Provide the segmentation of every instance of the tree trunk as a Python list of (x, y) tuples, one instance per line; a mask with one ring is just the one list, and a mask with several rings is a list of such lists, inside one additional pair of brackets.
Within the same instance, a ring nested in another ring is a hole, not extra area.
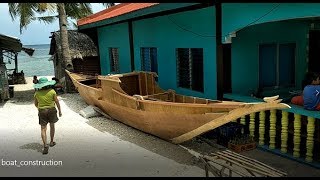
[[(69, 47), (68, 39), (67, 24), (67, 17), (66, 15), (64, 3), (57, 3), (59, 18), (60, 34), (61, 42), (62, 58), (63, 68), (67, 69), (67, 70), (72, 72), (73, 70), (73, 66), (70, 54)], [(69, 77), (67, 77), (64, 71), (63, 72), (65, 79), (65, 89), (67, 92), (71, 92), (72, 90), (72, 82), (71, 82)]]

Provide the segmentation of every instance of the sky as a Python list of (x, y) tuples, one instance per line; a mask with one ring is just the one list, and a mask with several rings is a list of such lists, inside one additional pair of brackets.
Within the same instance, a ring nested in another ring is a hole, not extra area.
[[(36, 21), (30, 23), (27, 27), (27, 29), (23, 29), (22, 34), (20, 34), (20, 32), (19, 19), (15, 19), (13, 22), (9, 13), (9, 9), (7, 3), (0, 3), (0, 22), (1, 26), (0, 30), (0, 34), (16, 37), (20, 39), (22, 44), (25, 45), (46, 44), (50, 44), (50, 40), (52, 39), (48, 37), (51, 36), (51, 32), (59, 30), (59, 22), (60, 21), (56, 20), (51, 24), (46, 24), (42, 22)], [(94, 13), (98, 12), (106, 8), (100, 3), (91, 3), (93, 12)]]

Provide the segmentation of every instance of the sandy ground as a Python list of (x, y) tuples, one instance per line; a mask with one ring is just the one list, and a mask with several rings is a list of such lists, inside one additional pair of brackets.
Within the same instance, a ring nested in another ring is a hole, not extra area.
[[(38, 125), (37, 110), (33, 104), (32, 98), (33, 94), (33, 90), (28, 77), (29, 84), (25, 85), (15, 85), (15, 97), (0, 106), (0, 140), (1, 144), (0, 149), (1, 154), (0, 161), (0, 175), (3, 176), (204, 176), (204, 170), (198, 167), (181, 163), (160, 155), (121, 138), (110, 133), (105, 130), (94, 128), (99, 124), (92, 124), (76, 112), (87, 106), (79, 99), (77, 94), (67, 94), (59, 97), (63, 115), (56, 124), (56, 139), (57, 145), (49, 149), (49, 155), (41, 155), (42, 144), (40, 136), (40, 126)], [(25, 161), (34, 161), (30, 163), (36, 163), (37, 160), (57, 163), (62, 162), (62, 165), (49, 165), (40, 166), (29, 164), (22, 166)], [(120, 129), (115, 128), (112, 130), (118, 133), (123, 133)], [(192, 159), (185, 158), (185, 161), (192, 162)], [(152, 138), (153, 140), (158, 141), (158, 139)]]
[[(28, 83), (23, 85), (15, 85), (15, 97), (0, 105), (0, 176), (151, 176), (192, 176), (205, 177), (204, 165), (194, 156), (185, 149), (178, 145), (173, 144), (125, 125), (117, 121), (110, 120), (104, 117), (97, 117), (86, 119), (79, 115), (79, 111), (83, 109), (87, 106), (78, 94), (64, 94), (59, 96), (63, 116), (59, 120), (56, 124), (56, 134), (55, 139), (57, 145), (49, 149), (49, 154), (42, 156), (42, 143), (40, 135), (40, 127), (38, 123), (37, 110), (33, 104), (33, 97), (32, 78), (26, 78)], [(287, 172), (289, 176), (320, 176), (320, 170), (268, 153), (256, 150), (246, 154), (265, 163)], [(182, 145), (198, 152), (207, 153), (217, 150), (205, 143), (200, 143), (195, 139)], [(42, 162), (44, 161), (50, 164), (44, 165), (37, 165), (35, 161)], [(48, 129), (48, 140), (49, 138), (49, 127)]]

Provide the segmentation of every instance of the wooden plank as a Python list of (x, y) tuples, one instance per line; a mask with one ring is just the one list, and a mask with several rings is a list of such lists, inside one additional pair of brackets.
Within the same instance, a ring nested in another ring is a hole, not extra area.
[(265, 97), (262, 99), (266, 102), (271, 102), (277, 100), (279, 97), (279, 95), (275, 95), (277, 96)]
[(145, 85), (146, 91), (146, 95), (148, 95), (148, 82), (147, 73), (144, 73), (145, 79)]
[[(239, 162), (235, 161), (236, 160), (232, 160), (228, 158), (227, 158), (222, 155), (215, 153), (212, 154), (218, 157), (227, 161), (229, 161), (236, 165), (246, 169), (248, 169), (252, 171), (262, 175), (269, 176), (271, 175), (271, 177), (277, 176), (274, 174), (270, 174), (270, 172), (265, 172), (259, 169), (255, 169), (244, 165)], [(209, 156), (204, 155), (206, 156), (204, 157), (210, 160), (212, 158)]]
[(248, 161), (247, 159), (241, 159), (237, 157), (232, 156), (225, 154), (222, 153), (224, 152), (217, 152), (217, 154), (221, 155), (229, 159), (231, 159), (237, 161), (250, 167), (258, 169), (262, 171), (265, 171), (267, 173), (269, 172), (275, 174), (273, 175), (281, 176), (283, 175), (276, 172), (270, 172), (270, 168), (260, 166), (252, 161)]
[(139, 89), (140, 95), (144, 95), (142, 93), (142, 85), (141, 76), (142, 75), (138, 74), (139, 85)]
[[(211, 157), (210, 160), (206, 155), (202, 158), (207, 159), (211, 161), (210, 162), (214, 163), (226, 168), (239, 175), (243, 177), (251, 177), (251, 175), (245, 172), (242, 172), (237, 169), (233, 166), (228, 165), (226, 162), (221, 162), (215, 161), (217, 160)], [(209, 162), (208, 164), (212, 167), (212, 166)]]
[(276, 169), (272, 167), (257, 160), (247, 157), (237, 153), (233, 152), (229, 150), (226, 150), (222, 152), (227, 153), (231, 155), (234, 155), (241, 159), (248, 159), (253, 162), (257, 164), (256, 165), (264, 166), (272, 170), (284, 175), (286, 175), (288, 174), (280, 170)]
[(243, 116), (251, 113), (263, 111), (273, 109), (279, 109), (288, 108), (287, 104), (281, 103), (261, 103), (259, 104), (246, 104), (245, 106), (233, 109), (224, 115), (213, 120), (193, 130), (179, 136), (172, 139), (170, 140), (174, 143), (178, 144), (191, 139), (203, 133), (221, 126), (227, 123), (237, 119)]
[[(264, 170), (270, 171), (271, 170), (275, 170), (275, 169), (271, 167), (272, 168), (266, 167), (268, 166), (260, 162), (250, 158), (245, 157), (247, 158), (245, 158), (241, 157), (234, 153), (233, 155), (231, 154), (227, 154), (224, 150), (223, 152), (219, 152), (219, 154), (223, 155), (229, 158), (231, 158), (242, 162), (242, 161), (251, 166), (260, 168)], [(276, 173), (278, 173), (277, 170)], [(280, 172), (279, 174), (281, 174)], [(260, 163), (257, 163), (258, 162)]]
[[(208, 177), (209, 177), (209, 169), (210, 165), (206, 160), (201, 157), (199, 157), (200, 161), (202, 161), (204, 163), (205, 169), (205, 176)], [(210, 171), (214, 176), (219, 177), (219, 174), (217, 173), (217, 169), (215, 169), (211, 167), (210, 169), (212, 170)]]
[(150, 95), (142, 96), (145, 98), (149, 98), (149, 96), (163, 95), (168, 94), (168, 92), (162, 92), (164, 93), (159, 93)]

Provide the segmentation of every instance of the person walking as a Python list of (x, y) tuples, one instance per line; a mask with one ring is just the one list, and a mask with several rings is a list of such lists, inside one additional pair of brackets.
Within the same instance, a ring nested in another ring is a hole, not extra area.
[[(34, 105), (37, 107), (38, 111), (39, 123), (41, 127), (41, 136), (43, 143), (43, 154), (48, 154), (49, 146), (52, 147), (57, 143), (55, 141), (54, 143), (55, 128), (55, 124), (58, 120), (56, 107), (54, 106), (57, 106), (59, 115), (60, 118), (62, 115), (60, 105), (55, 90), (51, 87), (56, 83), (54, 80), (50, 81), (45, 77), (41, 77), (36, 84), (33, 85), (35, 89), (39, 89), (35, 92), (34, 97)], [(50, 142), (48, 146), (47, 142), (47, 137), (46, 132), (48, 122), (50, 125)]]

